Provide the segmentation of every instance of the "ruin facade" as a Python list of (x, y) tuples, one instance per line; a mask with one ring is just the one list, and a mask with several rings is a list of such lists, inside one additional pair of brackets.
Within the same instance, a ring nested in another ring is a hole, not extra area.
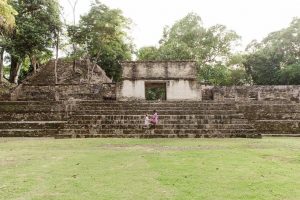
[[(300, 86), (236, 86), (228, 87), (199, 85), (196, 80), (196, 70), (195, 63), (191, 61), (170, 61), (158, 62), (122, 62), (123, 71), (122, 82), (113, 84), (100, 67), (95, 72), (92, 80), (87, 79), (89, 72), (86, 62), (78, 63), (77, 71), (73, 73), (71, 62), (60, 62), (58, 67), (59, 81), (55, 84), (53, 77), (53, 63), (49, 63), (45, 68), (23, 82), (11, 95), (10, 99), (1, 99), (0, 104), (0, 137), (26, 136), (35, 137), (49, 136), (58, 138), (73, 137), (143, 137), (147, 138), (166, 137), (189, 137), (193, 138), (206, 137), (235, 137), (258, 138), (263, 135), (274, 136), (300, 136)], [(159, 114), (159, 123), (155, 129), (143, 129), (144, 117), (146, 113), (150, 114), (155, 108)], [(162, 89), (165, 93), (159, 97), (162, 101), (147, 101), (147, 89)]]
[(196, 75), (196, 63), (192, 61), (137, 61), (133, 62), (123, 62), (122, 65), (123, 72), (122, 75), (122, 80), (118, 88), (117, 99), (120, 100), (146, 100), (146, 92), (147, 88), (155, 87), (162, 88), (165, 92), (165, 97), (161, 100), (195, 100), (193, 101), (201, 100), (201, 94), (199, 85), (197, 84)]

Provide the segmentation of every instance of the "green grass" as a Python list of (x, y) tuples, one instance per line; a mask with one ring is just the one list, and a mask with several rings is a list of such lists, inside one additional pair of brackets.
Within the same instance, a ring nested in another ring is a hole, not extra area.
[(246, 139), (156, 139), (150, 140), (128, 139), (89, 139), (67, 140), (41, 139), (10, 139), (0, 138), (0, 199), (7, 200), (70, 200), (119, 199), (124, 200), (167, 199), (229, 200), (300, 200), (300, 139), (290, 138), (265, 138), (260, 140)]

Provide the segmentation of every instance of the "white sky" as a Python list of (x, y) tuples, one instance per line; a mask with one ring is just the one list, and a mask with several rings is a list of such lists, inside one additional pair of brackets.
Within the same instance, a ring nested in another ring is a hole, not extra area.
[[(200, 15), (205, 27), (217, 24), (222, 24), (235, 31), (242, 37), (242, 46), (246, 46), (251, 40), (256, 39), (260, 40), (269, 33), (288, 26), (294, 17), (300, 17), (300, 0), (99, 0), (103, 3), (112, 8), (117, 8), (121, 9), (126, 17), (130, 18), (133, 22), (131, 36), (134, 40), (134, 42), (138, 48), (143, 46), (158, 45), (158, 41), (162, 37), (163, 27), (166, 25), (171, 25), (177, 20), (183, 17), (189, 12), (194, 12)], [(90, 0), (79, 0), (77, 7), (77, 21), (79, 16), (88, 12), (90, 5)], [(67, 20), (72, 20), (72, 12), (67, 0), (58, 0), (64, 9), (64, 15)], [(69, 0), (73, 2), (76, 0)]]

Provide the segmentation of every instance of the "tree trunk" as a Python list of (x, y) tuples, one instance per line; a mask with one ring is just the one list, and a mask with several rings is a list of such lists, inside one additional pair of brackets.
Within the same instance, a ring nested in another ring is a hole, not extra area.
[(96, 68), (97, 62), (100, 56), (100, 52), (98, 52), (96, 58), (96, 59), (93, 64), (92, 71), (91, 69), (91, 74), (89, 78), (88, 83), (90, 84), (91, 81), (93, 77), (95, 66)]
[(73, 58), (73, 70), (75, 73), (76, 69), (76, 60), (77, 59)]
[(89, 83), (90, 69), (91, 63), (89, 58), (87, 58), (87, 61), (86, 59), (88, 69), (87, 76), (88, 83)]
[(57, 84), (58, 83), (57, 70), (58, 57), (59, 49), (59, 33), (57, 33), (56, 38), (56, 56), (54, 68), (55, 80), (55, 84)]
[(3, 59), (4, 55), (4, 51), (3, 47), (0, 51), (0, 83), (4, 82), (3, 81), (4, 75), (4, 70)]
[(73, 70), (75, 73), (76, 69), (76, 55), (75, 57), (76, 53), (76, 48), (74, 43), (73, 45), (73, 57), (74, 55), (73, 60)]
[(30, 61), (33, 68), (33, 72), (36, 73), (37, 69), (37, 63), (36, 58), (33, 54), (31, 57), (30, 55)]
[(18, 84), (19, 75), (21, 67), (20, 63), (19, 63), (18, 59), (12, 56), (11, 61), (10, 77), (9, 81), (12, 83)]
[(97, 64), (98, 63), (94, 63), (92, 69), (89, 81), (89, 83), (88, 81), (89, 85), (93, 77), (93, 73), (95, 68)]

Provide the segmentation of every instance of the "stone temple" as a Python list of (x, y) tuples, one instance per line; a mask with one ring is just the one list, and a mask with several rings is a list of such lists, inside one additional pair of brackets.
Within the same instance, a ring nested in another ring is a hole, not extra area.
[(158, 87), (164, 89), (165, 93), (163, 100), (192, 100), (196, 101), (201, 100), (201, 94), (199, 91), (199, 86), (196, 79), (196, 63), (191, 61), (181, 61), (141, 62), (122, 62), (123, 71), (122, 78), (122, 82), (118, 97), (119, 100), (146, 100), (146, 92), (148, 88)]
[[(225, 87), (201, 85), (197, 82), (195, 62), (191, 61), (174, 61), (122, 62), (123, 71), (120, 83), (113, 83), (98, 65), (92, 72), (87, 61), (78, 61), (76, 71), (72, 71), (72, 63), (60, 60), (58, 66), (58, 83), (55, 83), (54, 72), (54, 63), (50, 62), (35, 74), (29, 77), (21, 84), (11, 92), (9, 96), (0, 96), (0, 137), (53, 137), (57, 138), (98, 137), (127, 137), (150, 138), (162, 137), (171, 138), (175, 137), (190, 138), (232, 137), (257, 138), (264, 136), (300, 136), (300, 86), (241, 86)], [(151, 114), (155, 108), (159, 115), (159, 123), (155, 128), (145, 129), (143, 127), (145, 113)]]

